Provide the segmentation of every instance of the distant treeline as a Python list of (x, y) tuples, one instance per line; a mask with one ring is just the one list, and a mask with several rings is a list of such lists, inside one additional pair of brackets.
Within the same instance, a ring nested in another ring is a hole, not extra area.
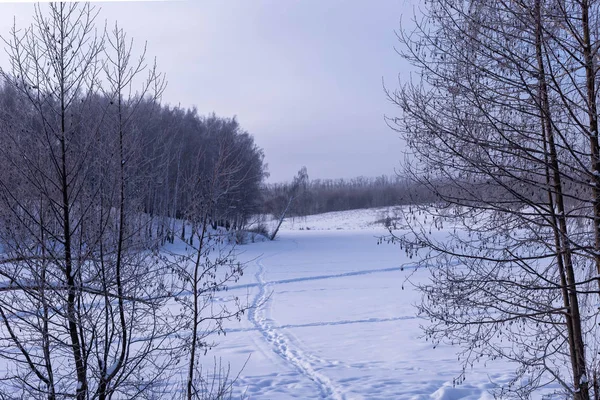
[[(435, 197), (431, 191), (424, 187), (419, 186), (402, 177), (379, 176), (375, 178), (360, 177), (349, 179), (319, 179), (308, 181), (303, 188), (302, 193), (295, 199), (288, 212), (288, 216), (303, 216), (328, 212), (408, 204), (414, 204), (435, 201)], [(263, 213), (276, 214), (282, 209), (288, 198), (289, 188), (289, 183), (268, 184), (262, 189), (265, 197)]]

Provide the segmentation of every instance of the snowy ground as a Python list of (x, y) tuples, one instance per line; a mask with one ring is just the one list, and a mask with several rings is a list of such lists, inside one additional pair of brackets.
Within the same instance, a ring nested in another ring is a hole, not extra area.
[[(363, 209), (332, 212), (304, 217), (286, 218), (281, 226), (282, 231), (289, 230), (371, 230), (384, 227), (383, 221), (388, 217), (402, 220), (398, 207), (379, 207), (381, 208)], [(262, 222), (272, 231), (277, 222), (276, 218)], [(254, 219), (258, 220), (261, 218), (257, 217)]]
[(382, 209), (325, 214), (285, 223), (276, 242), (250, 243), (239, 248), (244, 252), (239, 258), (249, 262), (243, 280), (230, 289), (255, 306), (240, 323), (230, 322), (227, 336), (218, 338), (220, 345), (205, 357), (208, 365), (215, 355), (231, 363), (232, 372), (238, 372), (246, 362), (237, 385), (251, 399), (434, 399), (440, 400), (463, 399), (492, 399), (490, 389), (509, 380), (514, 366), (503, 362), (477, 366), (468, 372), (466, 381), (455, 388), (452, 381), (461, 371), (454, 349), (440, 345), (435, 349), (421, 337), (419, 326), (423, 321), (416, 317), (414, 305), (419, 298), (408, 281), (427, 280), (428, 271), (401, 267), (409, 262), (401, 250), (394, 245), (377, 244), (377, 236), (387, 232), (372, 222), (381, 218)]

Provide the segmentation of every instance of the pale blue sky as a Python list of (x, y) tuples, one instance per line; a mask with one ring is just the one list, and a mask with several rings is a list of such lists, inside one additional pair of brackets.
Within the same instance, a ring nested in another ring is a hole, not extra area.
[[(393, 48), (398, 45), (394, 32), (402, 21), (409, 23), (417, 0), (212, 0), (156, 2), (113, 2), (97, 3), (102, 9), (99, 18), (113, 24), (115, 20), (139, 43), (148, 42), (148, 55), (157, 57), (159, 69), (167, 74), (169, 85), (163, 96), (163, 102), (190, 107), (195, 105), (202, 115), (213, 111), (222, 116), (237, 116), (242, 126), (254, 135), (256, 141), (265, 151), (272, 182), (288, 180), (305, 164), (311, 178), (343, 178), (392, 174), (402, 155), (402, 143), (384, 123), (384, 115), (398, 115), (399, 111), (390, 105), (383, 92), (382, 77), (391, 89), (398, 87), (398, 73), (404, 79), (409, 79), (409, 68)], [(16, 15), (17, 26), (26, 26), (33, 9), (33, 4), (0, 3), (0, 34), (7, 34)], [(0, 65), (6, 66), (6, 57), (1, 55)]]

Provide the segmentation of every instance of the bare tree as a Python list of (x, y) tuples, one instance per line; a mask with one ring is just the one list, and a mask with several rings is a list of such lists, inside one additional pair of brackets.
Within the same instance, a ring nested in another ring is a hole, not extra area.
[[(7, 277), (10, 281), (31, 283), (18, 283), (22, 290), (10, 294), (22, 301), (21, 294), (30, 295), (43, 311), (37, 323), (26, 319), (21, 320), (32, 329), (24, 337), (16, 334), (13, 328), (14, 315), (27, 310), (11, 308), (10, 303), (4, 302), (2, 313), (8, 340), (16, 344), (21, 354), (16, 358), (39, 379), (40, 384), (30, 383), (24, 387), (29, 391), (44, 393), (50, 398), (74, 391), (78, 399), (85, 398), (88, 388), (86, 361), (87, 344), (82, 342), (80, 321), (81, 287), (80, 283), (82, 260), (77, 252), (77, 237), (85, 215), (84, 209), (76, 206), (86, 193), (84, 189), (90, 145), (89, 137), (79, 132), (88, 128), (81, 117), (93, 94), (98, 68), (97, 56), (102, 47), (102, 40), (94, 34), (93, 22), (96, 12), (90, 6), (78, 7), (61, 3), (50, 5), (48, 17), (36, 6), (35, 24), (21, 35), (14, 27), (10, 41), (6, 40), (13, 73), (4, 73), (5, 80), (19, 91), (29, 103), (37, 117), (30, 125), (9, 133), (15, 151), (5, 155), (11, 161), (26, 185), (18, 184), (25, 192), (23, 197), (15, 197), (8, 182), (3, 182), (4, 200), (16, 226), (9, 227), (30, 235), (27, 245), (15, 242), (11, 234), (6, 237), (4, 246), (12, 257), (24, 261), (24, 266), (13, 265)], [(71, 350), (70, 361), (63, 361), (61, 370), (70, 372), (76, 383), (68, 382), (59, 376), (51, 355), (56, 342)], [(42, 350), (37, 354), (29, 350), (31, 340), (40, 341)], [(38, 150), (37, 158), (26, 156), (32, 147)], [(58, 324), (52, 320), (53, 313), (64, 321)], [(28, 158), (24, 165), (19, 158), (24, 156)], [(29, 202), (37, 198), (38, 207)], [(27, 375), (11, 377), (18, 380)]]
[[(47, 15), (38, 4), (33, 26), (23, 31), (14, 30), (6, 41), (12, 69), (2, 73), (6, 87), (18, 92), (16, 113), (3, 114), (3, 158), (11, 172), (0, 177), (3, 226), (1, 237), (4, 252), (0, 274), (5, 280), (0, 301), (0, 315), (3, 326), (1, 339), (3, 348), (19, 350), (2, 353), (16, 367), (8, 370), (4, 391), (9, 397), (101, 399), (117, 396), (137, 398), (165, 391), (164, 382), (158, 382), (169, 367), (171, 355), (160, 351), (169, 345), (171, 327), (162, 307), (169, 291), (164, 285), (162, 266), (151, 261), (159, 259), (151, 251), (152, 245), (139, 235), (139, 202), (126, 188), (128, 161), (132, 162), (133, 128), (129, 121), (145, 91), (160, 80), (152, 70), (142, 93), (128, 99), (122, 93), (131, 87), (132, 80), (143, 68), (143, 55), (138, 64), (129, 62), (132, 47), (127, 47), (123, 33), (117, 27), (107, 42), (113, 52), (104, 65), (105, 36), (96, 36), (94, 24), (97, 12), (90, 4), (49, 3)], [(101, 100), (100, 75), (103, 65), (109, 73), (106, 98)]]
[(294, 178), (291, 184), (286, 188), (284, 202), (279, 212), (278, 221), (277, 225), (270, 235), (269, 239), (274, 240), (286, 216), (293, 204), (304, 192), (308, 183), (308, 175), (306, 167), (302, 167)]
[(419, 251), (424, 265), (431, 265), (432, 282), (419, 287), (424, 296), (419, 311), (431, 321), (424, 331), (435, 343), (445, 341), (462, 347), (463, 374), (457, 380), (462, 381), (467, 366), (484, 359), (505, 358), (518, 363), (515, 380), (499, 394), (526, 398), (535, 389), (556, 381), (575, 399), (589, 399), (598, 367), (597, 337), (598, 265), (598, 142), (596, 114), (597, 32), (591, 28), (600, 15), (597, 2), (578, 1), (502, 0), (488, 2), (437, 0), (423, 8), (424, 18), (412, 33), (400, 32), (402, 54), (418, 68), (420, 80), (388, 95), (403, 111), (402, 117), (389, 120), (391, 125), (402, 134), (409, 147), (405, 173), (418, 183), (437, 193), (436, 202), (409, 208), (410, 233), (395, 236), (411, 255)]
[(172, 254), (170, 257), (182, 283), (181, 292), (190, 294), (176, 298), (184, 310), (185, 325), (189, 333), (185, 342), (185, 347), (189, 352), (185, 391), (187, 399), (220, 398), (229, 393), (232, 385), (228, 371), (224, 374), (222, 368), (215, 365), (217, 375), (216, 382), (214, 376), (207, 381), (207, 377), (203, 375), (199, 356), (214, 346), (214, 334), (225, 334), (224, 323), (232, 319), (240, 319), (247, 308), (238, 297), (232, 296), (221, 306), (215, 306), (214, 301), (216, 295), (227, 289), (227, 285), (237, 281), (243, 275), (243, 265), (236, 260), (236, 248), (229, 243), (230, 236), (224, 229), (212, 228), (211, 221), (219, 204), (244, 181), (236, 179), (242, 166), (235, 147), (228, 137), (218, 137), (218, 146), (211, 156), (212, 160), (199, 153), (194, 170), (189, 171), (187, 189), (193, 200), (185, 212), (184, 223), (190, 222), (192, 235), (188, 243), (189, 250), (182, 254)]
[[(265, 174), (262, 151), (233, 118), (199, 117), (195, 111), (160, 106), (159, 98), (166, 84), (155, 63), (147, 62), (145, 47), (137, 49), (119, 26), (98, 35), (94, 24), (98, 11), (88, 3), (61, 3), (36, 6), (34, 24), (26, 30), (14, 29), (5, 41), (11, 69), (1, 71), (0, 103), (0, 357), (11, 365), (3, 373), (0, 394), (3, 398), (160, 399), (177, 389), (188, 398), (220, 398), (231, 394), (235, 379), (221, 364), (211, 373), (203, 372), (199, 356), (213, 345), (209, 335), (224, 333), (224, 321), (240, 317), (246, 308), (237, 297), (221, 308), (215, 307), (214, 296), (242, 275), (242, 266), (236, 260), (230, 232), (209, 225), (215, 220), (228, 220), (239, 228), (258, 203), (254, 197)], [(167, 241), (174, 242), (174, 232), (177, 225), (191, 227), (186, 253), (167, 255), (161, 246)], [(188, 360), (184, 373), (177, 363)], [(178, 379), (184, 374), (186, 385), (182, 388)]]
[[(165, 374), (172, 362), (174, 352), (167, 350), (174, 345), (167, 336), (175, 331), (174, 319), (163, 309), (170, 293), (165, 265), (153, 250), (158, 244), (145, 235), (147, 222), (142, 216), (143, 207), (142, 194), (144, 176), (138, 172), (143, 169), (143, 159), (140, 153), (142, 137), (134, 119), (143, 104), (156, 104), (164, 88), (164, 77), (156, 72), (156, 63), (147, 68), (145, 47), (138, 57), (134, 58), (133, 41), (127, 41), (125, 32), (117, 24), (105, 37), (106, 43), (103, 54), (106, 85), (103, 89), (106, 106), (104, 145), (95, 149), (102, 153), (100, 197), (98, 206), (102, 223), (108, 227), (100, 243), (97, 279), (102, 283), (103, 303), (94, 324), (96, 340), (94, 354), (98, 364), (94, 397), (105, 399), (117, 394), (130, 398), (149, 395), (164, 390)], [(143, 73), (148, 75), (141, 82), (137, 82)], [(116, 299), (111, 298), (110, 293), (116, 293)], [(141, 89), (134, 90), (137, 83)]]

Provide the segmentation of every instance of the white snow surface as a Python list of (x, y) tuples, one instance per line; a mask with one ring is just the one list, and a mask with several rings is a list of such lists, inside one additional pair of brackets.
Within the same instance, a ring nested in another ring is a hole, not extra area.
[(453, 387), (452, 380), (460, 374), (461, 368), (456, 355), (457, 349), (442, 345), (435, 348), (423, 338), (420, 327), (425, 321), (416, 316), (415, 305), (420, 299), (411, 282), (428, 279), (428, 271), (402, 267), (410, 262), (400, 247), (389, 244), (378, 244), (377, 237), (388, 232), (373, 222), (382, 218), (382, 209), (322, 214), (284, 223), (276, 240), (242, 245), (239, 259), (248, 262), (243, 279), (230, 287), (230, 292), (247, 299), (253, 307), (240, 322), (232, 321), (227, 324), (227, 335), (215, 338), (220, 344), (204, 358), (208, 367), (216, 356), (231, 364), (231, 375), (239, 374), (236, 386), (237, 394), (245, 393), (248, 399), (430, 399), (441, 400), (470, 399), (494, 399), (490, 391), (498, 385), (509, 381), (516, 366), (504, 361), (496, 361), (478, 365), (467, 371), (466, 382)]
[[(283, 223), (281, 229), (282, 231), (289, 230), (367, 230), (380, 229), (384, 227), (382, 222), (387, 216), (396, 217), (399, 215), (399, 207), (379, 207), (381, 208), (361, 209), (332, 212), (304, 217), (298, 217), (286, 218)], [(278, 221), (277, 217), (271, 220), (266, 222), (271, 230)]]

